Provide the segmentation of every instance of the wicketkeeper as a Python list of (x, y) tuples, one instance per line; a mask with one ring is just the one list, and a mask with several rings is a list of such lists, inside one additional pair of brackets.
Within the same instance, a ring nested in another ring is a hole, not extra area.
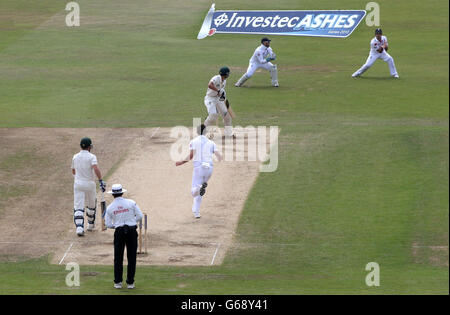
[(271, 76), (272, 86), (277, 87), (279, 86), (278, 80), (277, 65), (270, 63), (276, 59), (276, 56), (272, 49), (270, 45), (271, 40), (264, 36), (261, 41), (261, 46), (257, 47), (254, 53), (249, 62), (249, 66), (246, 73), (235, 83), (235, 86), (238, 87), (242, 86), (255, 72), (258, 68), (262, 68), (268, 70)]

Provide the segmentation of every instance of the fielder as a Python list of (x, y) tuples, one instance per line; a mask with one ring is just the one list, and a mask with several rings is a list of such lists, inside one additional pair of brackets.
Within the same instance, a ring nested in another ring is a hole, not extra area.
[(386, 36), (382, 36), (382, 31), (379, 27), (375, 31), (375, 38), (371, 39), (370, 47), (371, 47), (369, 56), (365, 64), (358, 70), (352, 74), (352, 77), (358, 77), (364, 73), (368, 69), (372, 66), (377, 59), (380, 59), (384, 61), (388, 64), (391, 76), (395, 78), (399, 78), (394, 62), (394, 59), (387, 53), (388, 47), (388, 42)]
[(200, 207), (203, 196), (206, 192), (207, 183), (212, 175), (213, 169), (213, 154), (215, 154), (218, 160), (222, 161), (222, 156), (218, 150), (216, 144), (205, 136), (207, 127), (203, 124), (199, 128), (199, 135), (189, 143), (190, 153), (188, 157), (181, 161), (176, 162), (176, 166), (182, 165), (193, 159), (194, 166), (191, 189), (191, 193), (194, 199), (192, 209), (195, 219), (200, 219)]
[(78, 236), (84, 236), (84, 207), (87, 206), (86, 214), (88, 222), (87, 230), (92, 231), (95, 227), (96, 205), (96, 187), (94, 175), (96, 175), (99, 181), (100, 189), (104, 192), (106, 187), (106, 183), (102, 179), (101, 171), (99, 170), (96, 156), (89, 151), (94, 147), (90, 138), (82, 138), (80, 143), (81, 151), (73, 156), (72, 163), (72, 173), (74, 177), (74, 222), (76, 226), (76, 232)]
[(221, 115), (224, 123), (225, 137), (233, 137), (232, 117), (228, 111), (227, 107), (225, 103), (226, 99), (226, 91), (225, 93), (226, 80), (229, 76), (231, 70), (227, 67), (223, 67), (219, 70), (219, 74), (212, 77), (208, 84), (206, 95), (204, 99), (204, 103), (207, 108), (208, 116), (204, 122), (205, 126), (209, 126), (216, 125), (219, 114)]
[(270, 72), (272, 82), (272, 86), (279, 87), (278, 79), (277, 66), (269, 62), (275, 60), (276, 56), (269, 44), (272, 41), (265, 37), (261, 39), (261, 44), (255, 51), (249, 62), (249, 66), (246, 73), (235, 83), (235, 86), (238, 87), (242, 86), (249, 78), (253, 76), (254, 72), (259, 68), (264, 68)]

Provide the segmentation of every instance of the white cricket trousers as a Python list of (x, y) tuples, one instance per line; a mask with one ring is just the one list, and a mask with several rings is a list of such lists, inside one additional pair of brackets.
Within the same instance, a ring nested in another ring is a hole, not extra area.
[(201, 187), (203, 183), (207, 183), (212, 175), (213, 169), (212, 165), (207, 168), (201, 165), (194, 167), (193, 172), (192, 180), (191, 193), (194, 199), (192, 209), (194, 215), (199, 215), (200, 211), (200, 207), (202, 200), (202, 196), (199, 195)]
[(263, 68), (269, 71), (271, 71), (274, 67), (274, 65), (272, 63), (268, 62), (266, 63), (250, 63), (246, 73), (246, 75), (248, 78), (252, 77), (255, 72), (258, 68)]
[(224, 124), (225, 134), (227, 136), (232, 136), (233, 132), (232, 122), (232, 118), (228, 112), (226, 105), (224, 101), (220, 101), (218, 97), (212, 97), (206, 96), (204, 99), (204, 103), (207, 109), (208, 115), (204, 123), (207, 127), (217, 124), (217, 120), (220, 114), (222, 116)]
[(92, 209), (96, 208), (96, 185), (94, 181), (74, 181), (74, 210), (82, 210), (86, 206)]
[(385, 51), (384, 50), (381, 54), (379, 53), (371, 53), (367, 59), (365, 64), (358, 70), (352, 75), (357, 76), (358, 76), (362, 74), (368, 69), (372, 66), (377, 59), (380, 59), (384, 61), (388, 64), (391, 76), (399, 75), (398, 74), (395, 66), (394, 59)]

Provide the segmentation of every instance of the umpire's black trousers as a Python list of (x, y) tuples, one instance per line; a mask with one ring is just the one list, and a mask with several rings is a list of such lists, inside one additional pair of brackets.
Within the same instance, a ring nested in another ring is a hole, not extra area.
[(128, 263), (127, 270), (127, 278), (126, 283), (130, 284), (134, 283), (135, 272), (136, 268), (136, 260), (138, 243), (137, 239), (138, 235), (137, 233), (136, 226), (126, 226), (119, 227), (115, 229), (114, 238), (114, 283), (119, 283), (123, 281), (123, 260), (125, 245), (127, 249), (127, 259)]

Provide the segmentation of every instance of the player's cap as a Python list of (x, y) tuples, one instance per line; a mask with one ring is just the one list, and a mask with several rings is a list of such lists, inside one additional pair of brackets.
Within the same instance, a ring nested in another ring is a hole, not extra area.
[(375, 31), (376, 36), (378, 34), (380, 34), (381, 36), (382, 32), (381, 28), (377, 28)]
[(230, 71), (231, 70), (227, 67), (225, 66), (221, 68), (220, 67), (219, 74), (222, 75), (229, 75)]
[(90, 138), (86, 137), (84, 138), (82, 138), (80, 142), (80, 145), (82, 149), (88, 149), (91, 145), (92, 147), (92, 140)]
[(261, 39), (261, 43), (265, 42), (266, 41), (270, 42), (271, 40), (269, 38), (265, 37)]
[(125, 192), (127, 192), (127, 190), (123, 188), (121, 184), (113, 184), (112, 186), (112, 190), (107, 192), (107, 193), (115, 195), (116, 194), (121, 194)]

